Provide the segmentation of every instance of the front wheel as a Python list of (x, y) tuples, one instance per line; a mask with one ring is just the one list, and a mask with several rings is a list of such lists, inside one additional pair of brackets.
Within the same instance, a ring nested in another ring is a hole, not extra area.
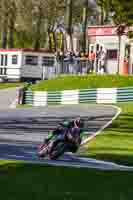
[(38, 157), (43, 158), (47, 155), (48, 151), (48, 146), (43, 144), (43, 145), (40, 146), (38, 150)]

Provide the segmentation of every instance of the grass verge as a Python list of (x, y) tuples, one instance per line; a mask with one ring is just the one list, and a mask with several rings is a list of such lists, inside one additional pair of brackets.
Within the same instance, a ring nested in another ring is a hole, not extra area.
[(107, 75), (109, 76), (101, 75), (100, 76), (94, 75), (86, 75), (82, 76), (72, 76), (58, 77), (57, 79), (49, 80), (42, 81), (32, 86), (31, 89), (35, 91), (54, 91), (63, 90), (76, 89), (95, 88), (103, 88), (118, 87), (122, 87), (133, 86), (133, 76), (119, 76)]
[(133, 103), (125, 103), (121, 104), (117, 105), (122, 108), (122, 112), (118, 118), (101, 134), (99, 135), (91, 141), (85, 146), (85, 151), (83, 154), (90, 157), (95, 158), (100, 160), (113, 161), (120, 164), (131, 165), (133, 165)]
[(29, 164), (17, 163), (6, 163), (0, 166), (0, 174), (1, 172), (0, 181), (0, 189), (1, 199), (12, 200), (39, 200), (43, 199), (50, 200), (87, 200), (91, 199), (96, 200), (132, 200), (133, 192), (132, 188), (133, 182), (133, 173), (131, 172), (105, 171), (85, 169), (79, 169), (60, 167), (42, 166)]
[(8, 88), (17, 87), (23, 86), (24, 83), (0, 83), (0, 89), (4, 89)]

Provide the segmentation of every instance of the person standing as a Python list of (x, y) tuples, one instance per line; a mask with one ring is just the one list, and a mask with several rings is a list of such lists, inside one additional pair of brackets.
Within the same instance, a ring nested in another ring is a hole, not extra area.
[(104, 50), (103, 49), (100, 51), (99, 60), (99, 70), (103, 69), (104, 73), (106, 72), (105, 66), (106, 60), (106, 54)]
[(90, 64), (90, 72), (94, 72), (94, 66), (96, 55), (94, 51), (92, 49), (89, 56)]

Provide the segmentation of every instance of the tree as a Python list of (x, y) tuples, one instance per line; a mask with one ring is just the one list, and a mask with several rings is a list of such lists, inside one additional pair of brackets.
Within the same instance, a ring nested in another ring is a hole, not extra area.
[(47, 30), (49, 41), (49, 46), (50, 50), (52, 50), (57, 51), (58, 49), (58, 44), (56, 31), (57, 31), (59, 25), (65, 26), (64, 25), (64, 19), (65, 5), (65, 1), (59, 0), (49, 0), (48, 2), (48, 6), (47, 23)]
[(73, 1), (71, 0), (66, 0), (66, 8), (65, 19), (65, 23), (66, 31), (70, 39), (71, 49), (71, 51), (73, 51), (73, 47), (72, 36), (72, 26), (73, 12)]
[(111, 4), (111, 8), (114, 13), (114, 14), (113, 18), (115, 23), (118, 24), (124, 24), (128, 25), (128, 26), (133, 24), (133, 1), (131, 0), (126, 1), (124, 0), (112, 0)]
[(40, 48), (41, 32), (42, 23), (44, 16), (44, 7), (45, 5), (43, 4), (47, 3), (43, 0), (37, 0), (39, 1), (35, 1), (33, 7), (33, 13), (34, 19), (33, 17), (34, 21), (33, 22), (35, 26), (35, 31), (33, 43), (33, 47), (36, 51), (37, 50)]
[(111, 13), (113, 13), (113, 20), (115, 24), (123, 24), (123, 23), (128, 25), (132, 25), (133, 23), (133, 1), (131, 0), (126, 1), (124, 0), (97, 0), (97, 3), (101, 9), (101, 24), (104, 24), (108, 22), (110, 12)]
[(15, 46), (20, 48), (30, 48), (32, 47), (33, 35), (33, 18), (32, 14), (33, 10), (33, 1), (31, 0), (17, 0), (17, 13), (15, 27)]
[[(85, 16), (85, 22), (83, 19), (83, 9), (88, 12), (87, 6), (83, 3), (88, 1), (86, 0), (83, 1), (79, 0), (74, 1), (72, 0), (37, 0), (39, 1), (33, 0), (0, 0), (0, 23), (1, 43), (1, 47), (5, 48), (10, 47), (10, 48), (17, 47), (29, 48), (33, 47), (34, 49), (38, 49), (42, 47), (48, 47), (48, 39), (50, 42), (51, 33), (53, 33), (52, 40), (53, 38), (56, 47), (57, 40), (56, 39), (56, 30), (61, 23), (64, 29), (66, 28), (66, 31), (70, 36), (72, 40), (73, 25), (78, 24), (83, 24), (84, 30), (88, 20)], [(51, 45), (50, 46), (51, 49)]]
[(7, 46), (7, 40), (8, 26), (8, 16), (9, 12), (8, 11), (9, 5), (9, 1), (7, 0), (1, 0), (0, 3), (0, 10), (1, 24), (1, 44), (2, 48), (6, 48)]
[(13, 48), (14, 46), (14, 38), (15, 26), (17, 10), (17, 1), (13, 0), (10, 0), (10, 5), (8, 11), (9, 12), (8, 17), (8, 46), (9, 48)]
[(86, 31), (87, 27), (88, 13), (88, 0), (84, 0), (83, 11), (83, 48), (84, 54), (86, 51)]

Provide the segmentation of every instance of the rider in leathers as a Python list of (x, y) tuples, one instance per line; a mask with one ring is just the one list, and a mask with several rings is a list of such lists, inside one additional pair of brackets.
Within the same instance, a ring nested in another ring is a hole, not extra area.
[[(77, 119), (70, 121), (64, 121), (64, 122), (59, 124), (57, 128), (50, 134), (48, 136), (44, 141), (44, 144), (47, 144), (49, 140), (50, 140), (55, 136), (61, 135), (61, 133), (64, 137), (64, 141), (65, 140), (70, 144), (69, 147), (70, 151), (73, 153), (74, 153), (78, 150), (79, 146), (81, 143), (81, 128), (83, 127), (83, 123), (81, 121), (79, 117), (78, 119)], [(55, 139), (55, 143), (51, 146), (54, 146), (57, 141)], [(49, 151), (52, 151), (52, 147), (51, 150)]]

